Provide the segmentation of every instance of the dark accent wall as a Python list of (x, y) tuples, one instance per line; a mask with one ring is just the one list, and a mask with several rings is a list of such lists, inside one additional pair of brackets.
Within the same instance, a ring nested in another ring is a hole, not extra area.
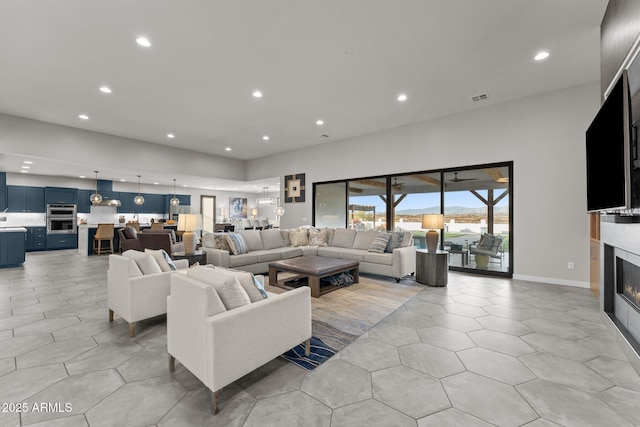
[(636, 0), (610, 0), (601, 25), (601, 94), (603, 94), (615, 75), (625, 58), (633, 43), (640, 33), (640, 1)]

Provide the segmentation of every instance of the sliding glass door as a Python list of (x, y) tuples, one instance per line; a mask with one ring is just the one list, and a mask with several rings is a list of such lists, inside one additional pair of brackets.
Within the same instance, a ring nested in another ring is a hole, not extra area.
[(383, 176), (344, 180), (324, 183), (314, 183), (314, 224), (318, 227), (346, 227), (359, 230), (398, 231), (411, 231), (417, 249), (426, 249), (425, 234), (427, 230), (422, 229), (422, 214), (444, 214), (444, 229), (438, 231), (440, 236), (438, 249), (449, 251), (449, 269), (512, 277), (512, 249), (512, 162), (501, 163)]

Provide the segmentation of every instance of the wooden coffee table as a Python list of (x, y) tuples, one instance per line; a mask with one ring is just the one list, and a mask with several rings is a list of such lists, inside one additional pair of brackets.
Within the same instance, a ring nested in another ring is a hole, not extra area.
[(303, 256), (269, 263), (269, 285), (291, 289), (282, 283), (278, 283), (277, 278), (278, 272), (285, 272), (296, 273), (302, 277), (308, 277), (308, 285), (311, 289), (311, 293), (312, 297), (320, 297), (320, 295), (334, 290), (339, 288), (339, 286), (330, 286), (320, 289), (320, 279), (332, 275), (349, 271), (354, 277), (354, 283), (359, 283), (359, 262), (350, 260), (339, 259), (314, 256)]

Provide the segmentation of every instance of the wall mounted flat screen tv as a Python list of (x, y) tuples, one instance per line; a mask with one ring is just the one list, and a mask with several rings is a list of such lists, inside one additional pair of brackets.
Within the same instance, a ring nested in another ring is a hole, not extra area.
[(628, 98), (626, 73), (623, 74), (613, 88), (586, 132), (587, 188), (587, 211), (617, 210), (629, 208), (630, 199), (628, 174), (629, 170), (628, 156), (629, 146), (628, 117), (625, 121), (626, 112), (625, 103)]

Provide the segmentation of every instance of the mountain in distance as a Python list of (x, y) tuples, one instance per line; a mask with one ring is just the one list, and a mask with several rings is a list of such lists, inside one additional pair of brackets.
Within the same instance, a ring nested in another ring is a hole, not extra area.
[[(486, 215), (487, 209), (486, 207), (482, 208), (475, 208), (456, 206), (452, 206), (450, 207), (446, 207), (445, 214), (450, 215), (474, 215), (472, 214), (481, 215)], [(440, 213), (440, 206), (432, 206), (432, 207), (408, 209), (400, 210), (396, 210), (396, 215), (416, 215)], [(494, 208), (494, 214), (508, 214), (508, 206), (502, 206)]]

